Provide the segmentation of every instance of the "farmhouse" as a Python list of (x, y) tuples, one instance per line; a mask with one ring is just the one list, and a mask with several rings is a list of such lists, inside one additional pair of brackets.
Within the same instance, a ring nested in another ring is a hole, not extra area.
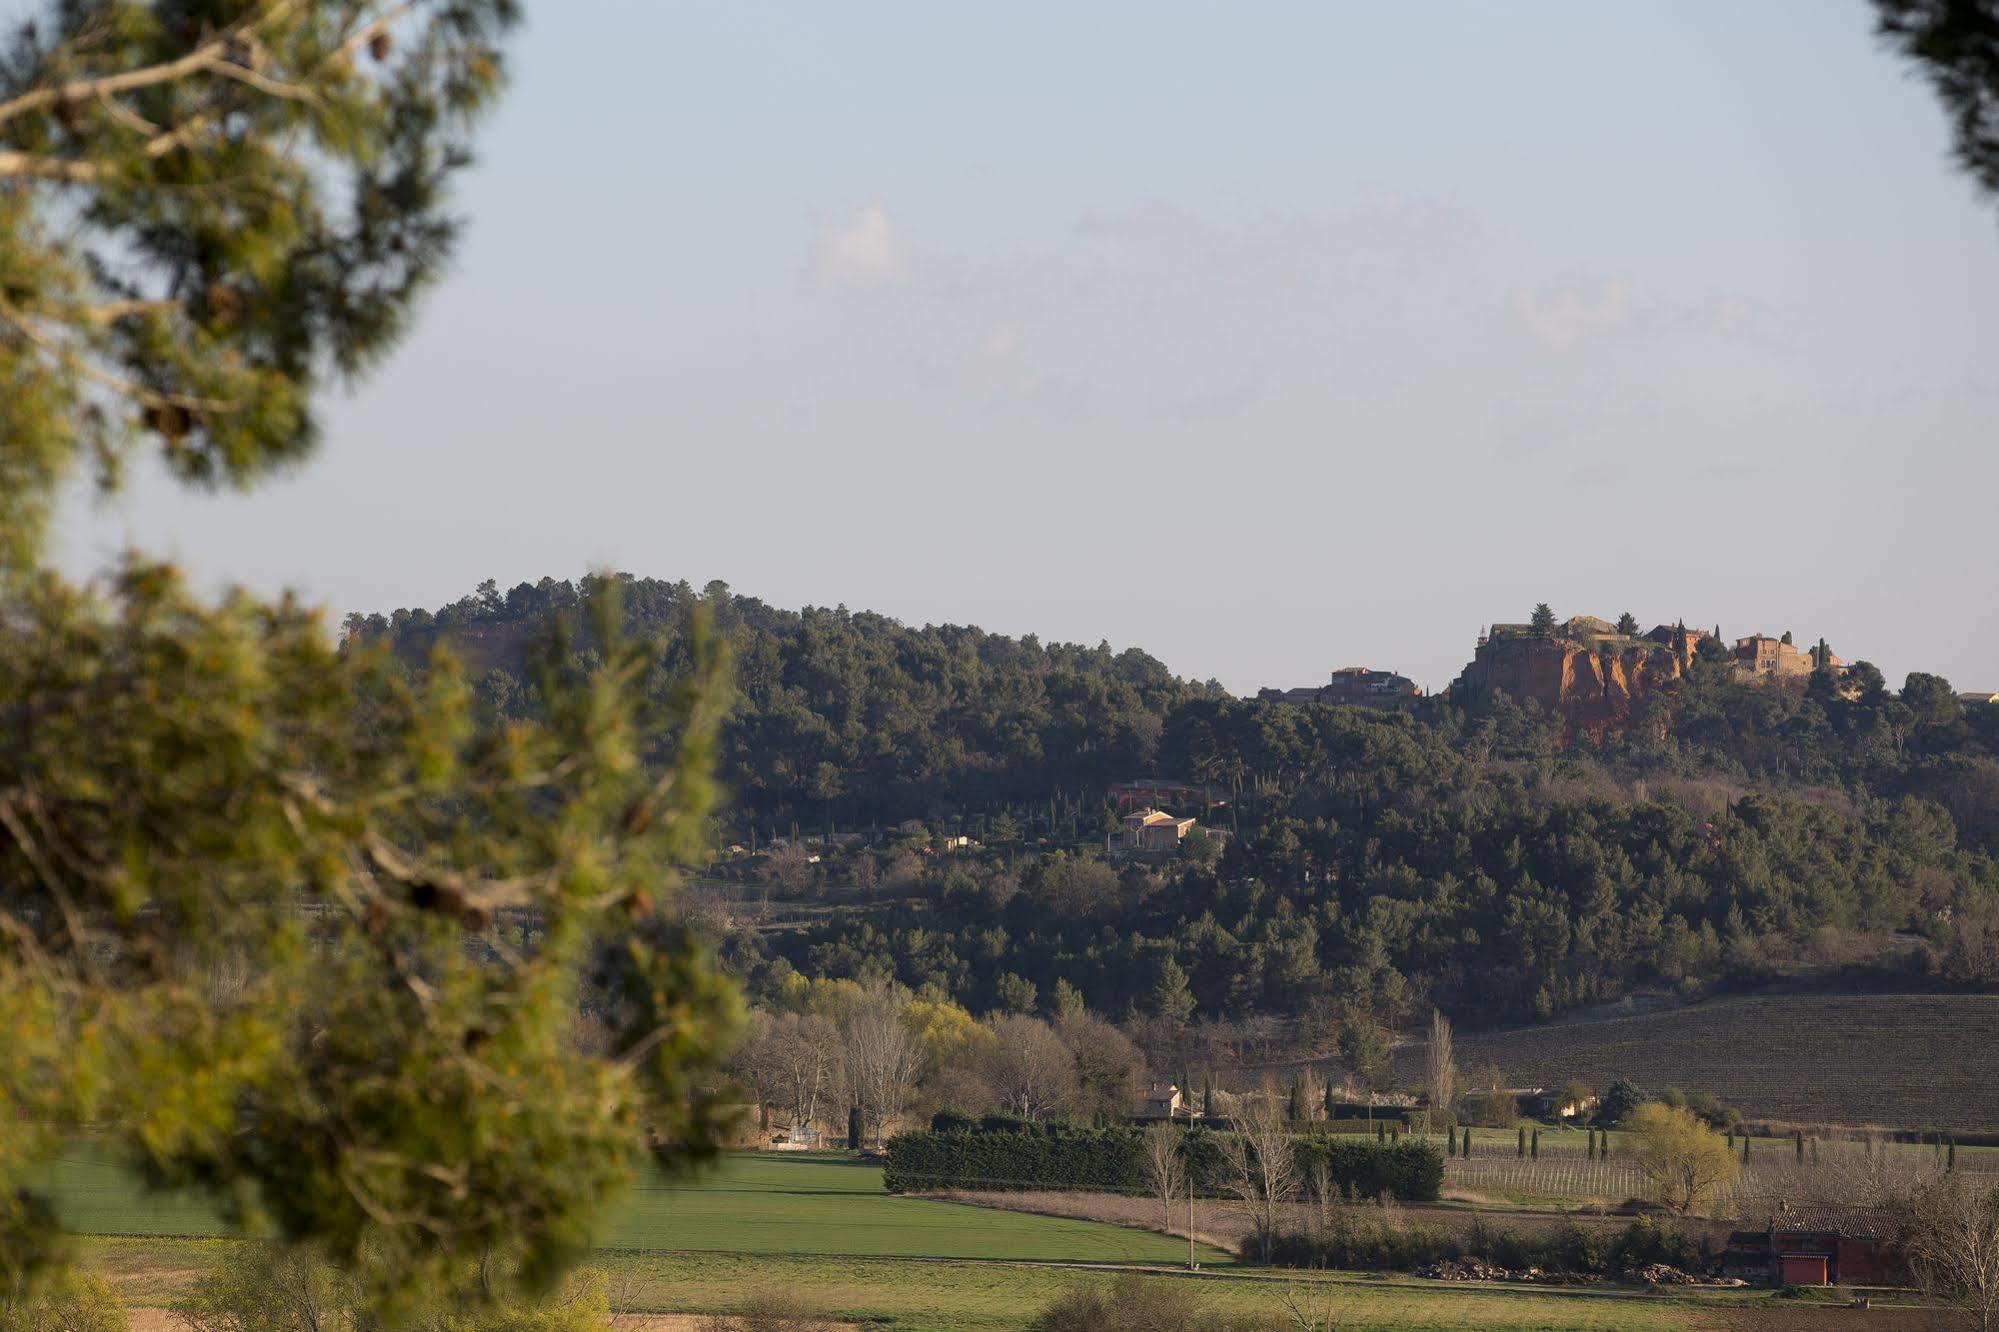
[(1781, 1202), (1764, 1229), (1732, 1232), (1723, 1259), (1723, 1275), (1787, 1285), (1894, 1285), (1908, 1280), (1905, 1267), (1892, 1245), (1895, 1233), (1893, 1215), (1882, 1209), (1823, 1207), (1792, 1208)]
[(1521, 1092), (1518, 1099), (1522, 1113), (1534, 1118), (1558, 1120), (1569, 1120), (1586, 1113), (1598, 1104), (1599, 1098), (1592, 1094), (1573, 1095), (1536, 1089)]
[(1167, 1120), (1184, 1115), (1192, 1117), (1192, 1105), (1184, 1099), (1177, 1085), (1170, 1083), (1152, 1083), (1137, 1099), (1134, 1118), (1145, 1120)]
[(1197, 827), (1197, 820), (1190, 817), (1178, 817), (1150, 807), (1125, 815), (1124, 821), (1123, 846), (1129, 850), (1154, 851), (1170, 851), (1176, 849), (1182, 840)]

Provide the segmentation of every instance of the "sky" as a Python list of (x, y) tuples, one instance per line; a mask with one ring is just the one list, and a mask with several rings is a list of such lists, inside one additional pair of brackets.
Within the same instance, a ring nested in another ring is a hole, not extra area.
[(208, 587), (294, 588), (340, 613), (446, 604), (475, 588), (606, 569), (730, 586), (781, 606), (830, 605), (1153, 652), (1179, 673), (1247, 691), (1315, 683), (1345, 664), (1400, 669), (1429, 690), (1449, 684), (1488, 622), (1524, 620), (1532, 607), (1827, 639), (1839, 654), (1999, 692), (1999, 606), (1991, 561), (1999, 458), (1999, 208), (1950, 167), (1945, 117), (1927, 86), (1876, 43), (1861, 0), (1472, 3), (799, 3), (530, 0), (508, 94), (456, 199), (469, 225), (452, 274), (388, 364), (327, 400), (325, 445), (299, 472), (244, 496), (187, 495), (144, 469), (115, 497), (74, 496), (61, 535), (71, 569), (102, 569), (127, 545), (180, 557)]

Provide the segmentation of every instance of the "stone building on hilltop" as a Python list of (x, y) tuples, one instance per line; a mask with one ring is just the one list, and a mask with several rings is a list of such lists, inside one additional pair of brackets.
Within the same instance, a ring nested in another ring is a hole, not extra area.
[(1394, 672), (1362, 666), (1349, 666), (1333, 670), (1328, 684), (1287, 689), (1265, 688), (1258, 692), (1258, 699), (1302, 705), (1323, 703), (1365, 707), (1385, 711), (1409, 711), (1424, 697), (1422, 691), (1410, 678)]

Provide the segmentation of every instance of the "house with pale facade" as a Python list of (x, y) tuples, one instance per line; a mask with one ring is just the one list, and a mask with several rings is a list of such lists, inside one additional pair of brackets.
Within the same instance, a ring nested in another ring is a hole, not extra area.
[(1126, 814), (1123, 821), (1122, 849), (1137, 851), (1172, 851), (1178, 848), (1182, 840), (1198, 826), (1198, 821), (1191, 817), (1179, 817), (1151, 807)]

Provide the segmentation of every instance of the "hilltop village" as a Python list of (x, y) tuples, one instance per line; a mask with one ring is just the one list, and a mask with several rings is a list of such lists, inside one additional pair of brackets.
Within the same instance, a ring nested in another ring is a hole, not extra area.
[[(1685, 675), (1694, 660), (1726, 660), (1746, 679), (1799, 683), (1821, 669), (1835, 685), (1846, 680), (1850, 666), (1823, 641), (1800, 649), (1788, 631), (1776, 636), (1758, 632), (1727, 643), (1719, 634), (1681, 625), (1659, 625), (1644, 633), (1628, 613), (1615, 623), (1588, 614), (1556, 621), (1543, 605), (1529, 623), (1495, 623), (1479, 634), (1473, 658), (1440, 697), (1461, 704), (1478, 704), (1500, 693), (1562, 716), (1571, 735), (1601, 739), (1624, 730), (1633, 722), (1633, 707)], [(1294, 704), (1333, 703), (1391, 711), (1415, 711), (1428, 697), (1411, 678), (1393, 671), (1350, 665), (1334, 671), (1327, 685), (1258, 690), (1258, 700)], [(1964, 696), (1986, 701), (1988, 693)]]

